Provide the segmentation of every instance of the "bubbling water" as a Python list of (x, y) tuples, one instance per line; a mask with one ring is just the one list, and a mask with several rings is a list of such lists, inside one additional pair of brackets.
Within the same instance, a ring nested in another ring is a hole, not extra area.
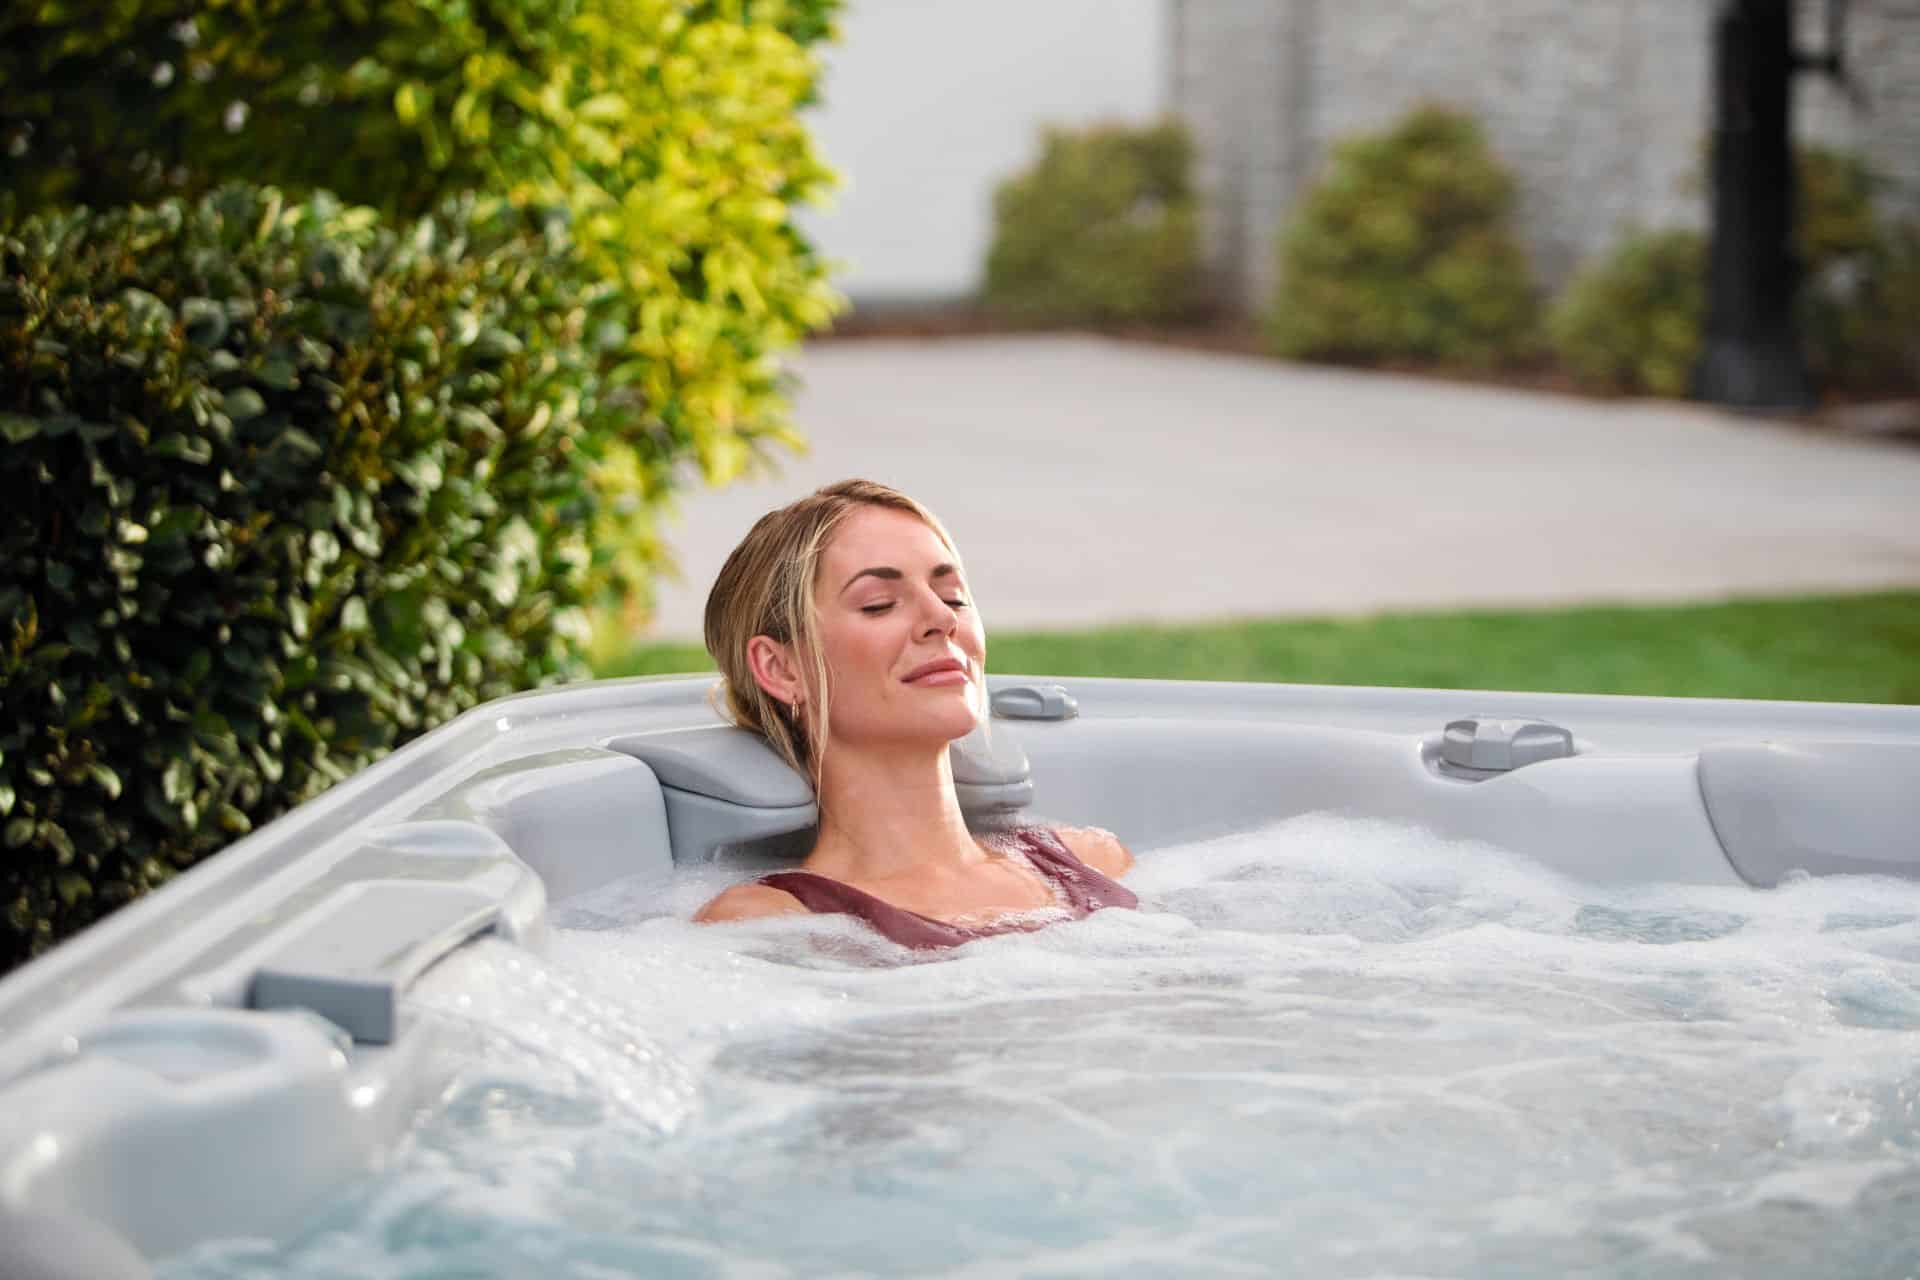
[(331, 1205), (289, 1242), (212, 1244), (168, 1266), (165, 1276), (1073, 1275), (1312, 1275), (1907, 1276), (1920, 1261), (1920, 884), (1864, 878), (1795, 881), (1775, 891), (1578, 885), (1501, 854), (1391, 825), (1315, 816), (1234, 838), (1153, 853), (1129, 879), (1144, 907), (938, 953), (908, 953), (839, 916), (696, 928), (685, 917), (721, 883), (710, 874), (614, 888), (560, 907), (547, 956), (483, 942), (442, 963), (414, 992), (414, 1013), (455, 1046), (450, 1087), (380, 1174)]

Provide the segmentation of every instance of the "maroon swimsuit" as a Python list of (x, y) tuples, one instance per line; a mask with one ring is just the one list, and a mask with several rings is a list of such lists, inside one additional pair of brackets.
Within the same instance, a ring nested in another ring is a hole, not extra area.
[[(893, 905), (860, 889), (812, 872), (796, 871), (765, 875), (756, 882), (788, 893), (814, 913), (837, 913), (854, 915), (894, 942), (913, 948), (944, 948), (996, 934), (1037, 929), (1050, 921), (1021, 920), (1011, 923), (979, 928), (957, 925)], [(1048, 880), (1076, 920), (1105, 907), (1136, 908), (1138, 899), (1131, 891), (1078, 859), (1056, 834), (1044, 827), (1021, 827), (1005, 833), (1038, 872)]]

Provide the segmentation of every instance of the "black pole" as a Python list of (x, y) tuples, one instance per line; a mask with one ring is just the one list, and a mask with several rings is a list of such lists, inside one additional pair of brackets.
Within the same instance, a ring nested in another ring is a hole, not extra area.
[(1714, 110), (1711, 146), (1711, 245), (1708, 270), (1708, 315), (1703, 354), (1693, 376), (1695, 397), (1741, 409), (1783, 411), (1807, 408), (1815, 401), (1800, 342), (1796, 309), (1800, 272), (1794, 233), (1796, 194), (1790, 123), (1794, 67), (1791, 0), (1721, 0), (1714, 17)]

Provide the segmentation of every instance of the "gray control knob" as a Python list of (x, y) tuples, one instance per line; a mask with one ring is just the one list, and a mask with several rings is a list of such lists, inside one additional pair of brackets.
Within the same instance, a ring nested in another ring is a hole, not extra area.
[(1544, 760), (1568, 757), (1575, 753), (1572, 732), (1555, 724), (1526, 717), (1473, 716), (1447, 723), (1440, 747), (1441, 758), (1448, 766), (1485, 772), (1504, 772)]

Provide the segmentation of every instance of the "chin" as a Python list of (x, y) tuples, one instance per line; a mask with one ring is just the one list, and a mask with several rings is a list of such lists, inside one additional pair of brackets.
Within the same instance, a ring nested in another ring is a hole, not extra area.
[(833, 733), (849, 741), (890, 742), (900, 746), (923, 743), (929, 746), (943, 746), (972, 732), (980, 722), (979, 702), (983, 700), (975, 690), (963, 696), (957, 688), (951, 697), (902, 706), (898, 704), (863, 707), (857, 710), (835, 705)]
[(956, 689), (951, 699), (942, 699), (938, 705), (918, 708), (912, 720), (926, 727), (926, 736), (936, 739), (943, 744), (965, 736), (974, 731), (980, 721), (977, 690), (971, 685), (964, 690)]
[(945, 706), (920, 709), (912, 719), (916, 726), (925, 725), (925, 736), (936, 739), (943, 743), (965, 736), (976, 728), (980, 718), (971, 697), (963, 699), (957, 696)]
[(968, 706), (950, 718), (951, 723), (944, 735), (944, 739), (949, 742), (966, 736), (974, 731), (981, 722), (981, 717), (969, 701)]

